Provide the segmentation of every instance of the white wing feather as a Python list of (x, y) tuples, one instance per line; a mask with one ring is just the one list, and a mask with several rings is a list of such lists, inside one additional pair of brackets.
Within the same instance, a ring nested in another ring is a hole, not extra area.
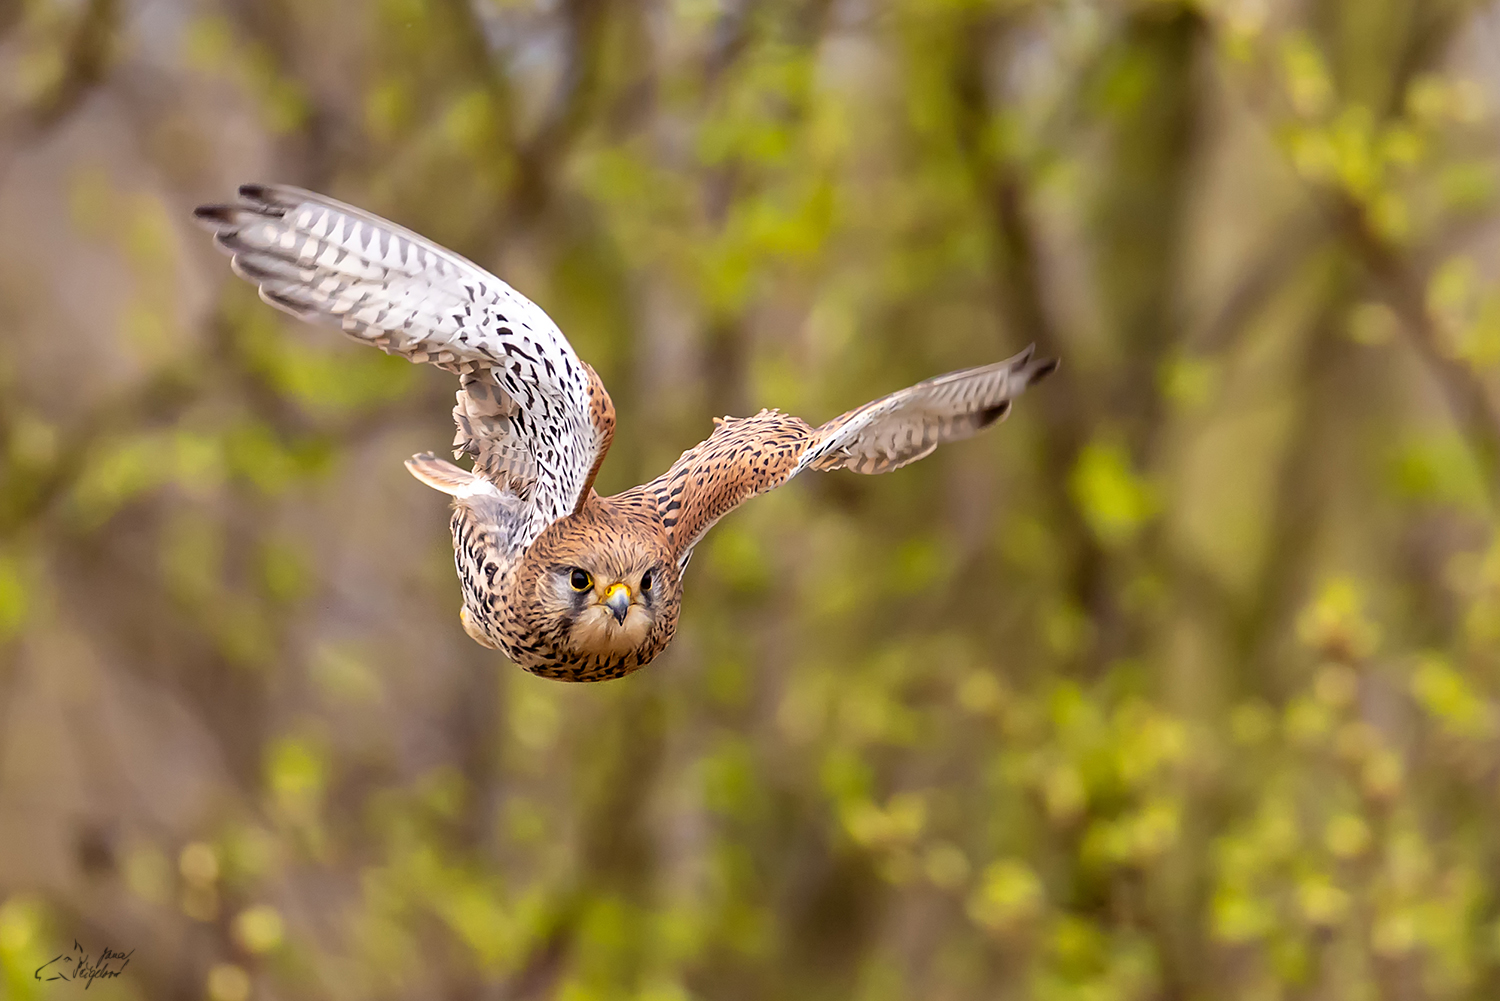
[[(477, 471), (520, 495), (528, 508), (511, 543), (523, 549), (551, 522), (575, 510), (599, 453), (600, 436), (590, 422), (589, 371), (555, 324), (540, 308), (493, 274), (407, 229), (349, 205), (294, 187), (245, 185), (235, 206), (202, 206), (195, 216), (214, 231), (216, 244), (231, 255), (234, 272), (258, 285), (263, 300), (302, 318), (339, 327), (349, 336), (418, 362), (432, 363), (464, 377), (458, 411), (464, 411), (467, 391), (483, 398), (486, 387), (498, 386), (504, 399), (486, 399), (486, 419), (460, 422), (460, 432), (484, 436), (464, 449), (477, 457)], [(503, 457), (486, 469), (486, 455)]]

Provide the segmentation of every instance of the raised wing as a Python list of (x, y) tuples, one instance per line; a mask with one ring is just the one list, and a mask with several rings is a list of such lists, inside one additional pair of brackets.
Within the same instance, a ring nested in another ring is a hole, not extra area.
[(349, 336), (417, 362), (428, 362), (458, 374), (462, 382), (455, 413), (457, 451), (474, 457), (475, 472), (522, 499), (526, 515), (518, 524), (515, 546), (525, 548), (549, 523), (577, 509), (586, 498), (613, 432), (613, 409), (602, 384), (542, 310), (503, 281), (469, 261), (394, 223), (320, 195), (287, 186), (246, 185), (239, 189), (240, 203), (200, 207), (194, 215), (214, 231), (216, 244), (231, 255), (233, 271), (257, 285), (263, 300), (302, 318), (340, 327)]
[(943, 442), (966, 438), (1006, 417), (1014, 397), (1056, 368), (1056, 359), (1036, 361), (1031, 348), (1006, 361), (942, 375), (861, 406), (815, 429), (797, 417), (767, 410), (749, 418), (718, 420), (710, 438), (684, 453), (666, 473), (643, 488), (653, 493), (680, 565), (685, 564), (696, 544), (717, 520), (744, 501), (781, 485), (806, 468), (827, 471), (843, 468), (866, 474), (886, 473), (925, 456)]

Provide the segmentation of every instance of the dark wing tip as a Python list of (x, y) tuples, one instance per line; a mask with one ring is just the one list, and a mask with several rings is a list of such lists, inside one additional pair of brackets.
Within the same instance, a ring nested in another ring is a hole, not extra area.
[(274, 202), (274, 192), (272, 186), (258, 183), (247, 183), (239, 186), (237, 190), (241, 198), (254, 203), (268, 205)]
[(209, 228), (215, 228), (242, 223), (257, 215), (277, 218), (285, 216), (288, 211), (301, 203), (305, 194), (299, 189), (271, 184), (250, 183), (238, 186), (239, 203), (234, 205), (214, 204), (198, 206), (193, 213), (195, 219)]
[(1028, 386), (1040, 381), (1057, 369), (1060, 361), (1056, 358), (1042, 360), (1029, 367), (1025, 372)]
[(259, 184), (245, 184), (237, 187), (241, 201), (237, 204), (211, 204), (198, 206), (193, 212), (195, 219), (212, 227), (241, 222), (254, 215), (266, 215), (279, 216), (285, 213), (285, 199), (278, 199), (276, 186)]
[(196, 207), (193, 211), (194, 218), (200, 222), (208, 224), (209, 228), (215, 228), (222, 224), (231, 223), (234, 219), (235, 207), (221, 204), (211, 204)]
[(249, 183), (238, 186), (239, 197), (256, 211), (266, 215), (282, 216), (303, 202), (311, 194), (301, 189), (290, 186), (275, 184)]
[(1011, 407), (1011, 403), (1008, 399), (999, 404), (981, 411), (978, 415), (978, 429), (988, 428), (1002, 419), (1007, 415)]

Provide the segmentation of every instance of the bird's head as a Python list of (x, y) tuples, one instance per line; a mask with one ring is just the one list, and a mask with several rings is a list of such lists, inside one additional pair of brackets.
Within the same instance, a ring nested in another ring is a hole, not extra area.
[(556, 655), (585, 662), (629, 660), (639, 653), (648, 661), (675, 629), (680, 583), (679, 571), (666, 548), (652, 536), (637, 533), (618, 524), (578, 545), (543, 546), (534, 587), (533, 623), (537, 634), (549, 636)]
[(568, 561), (551, 563), (540, 576), (537, 586), (539, 611), (556, 625), (557, 653), (589, 660), (613, 660), (627, 657), (659, 642), (664, 628), (670, 632), (676, 620), (678, 579), (669, 562), (648, 551), (629, 553), (629, 546), (612, 546), (602, 550), (579, 555)]
[(597, 655), (624, 654), (641, 646), (650, 636), (669, 603), (666, 592), (676, 585), (664, 566), (653, 560), (620, 561), (580, 557), (575, 563), (553, 565), (541, 581), (542, 603), (563, 623), (562, 637), (581, 653)]

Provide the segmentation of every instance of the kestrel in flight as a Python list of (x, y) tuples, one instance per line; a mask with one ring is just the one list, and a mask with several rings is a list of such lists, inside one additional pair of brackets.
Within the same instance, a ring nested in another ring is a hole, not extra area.
[(451, 527), (464, 602), (459, 616), (469, 636), (536, 674), (572, 682), (621, 677), (651, 662), (671, 641), (678, 619), (684, 570), (695, 546), (718, 519), (743, 502), (782, 484), (804, 470), (884, 473), (926, 456), (941, 443), (966, 438), (1006, 417), (1012, 398), (1056, 368), (1056, 360), (1034, 360), (1031, 348), (1007, 360), (938, 376), (856, 408), (816, 428), (796, 417), (768, 409), (748, 418), (717, 419), (714, 431), (654, 480), (610, 497), (599, 497), (592, 485), (614, 434), (614, 407), (600, 379), (540, 308), (484, 269), (404, 228), (351, 206), (291, 186), (241, 186), (239, 204), (200, 207), (195, 213), (266, 302), (305, 319), (337, 325), (353, 338), (458, 375), (455, 454), (473, 457), (472, 472), (426, 452), (405, 463), (416, 479), (453, 497)]

